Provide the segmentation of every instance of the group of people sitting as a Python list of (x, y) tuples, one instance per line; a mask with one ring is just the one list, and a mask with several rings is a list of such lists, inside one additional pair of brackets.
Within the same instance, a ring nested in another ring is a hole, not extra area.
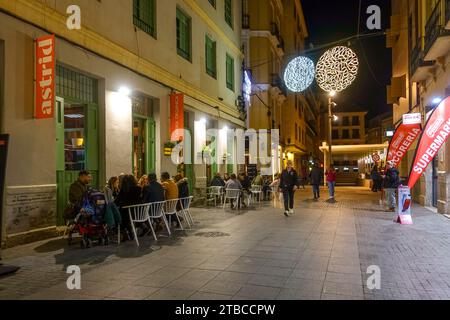
[[(251, 195), (251, 191), (253, 186), (257, 186), (261, 187), (262, 194), (263, 200), (268, 200), (269, 195), (268, 191), (275, 187), (279, 188), (280, 179), (280, 175), (276, 175), (274, 180), (271, 176), (262, 176), (260, 171), (258, 171), (256, 176), (252, 179), (245, 173), (243, 172), (237, 175), (225, 173), (223, 176), (218, 172), (211, 181), (210, 184), (211, 187), (222, 187), (226, 190), (241, 190), (239, 205), (240, 206), (246, 207), (245, 201), (242, 201), (244, 197)], [(232, 202), (232, 207), (234, 205)]]
[[(111, 177), (103, 190), (107, 203), (113, 203), (119, 208), (122, 222), (121, 227), (124, 231), (122, 241), (131, 240), (133, 236), (131, 230), (131, 223), (128, 211), (124, 208), (128, 206), (160, 202), (169, 200), (189, 198), (189, 187), (187, 178), (184, 177), (182, 173), (179, 173), (172, 178), (168, 172), (161, 173), (160, 182), (157, 180), (157, 176), (153, 173), (142, 176), (138, 181), (134, 175), (127, 174)], [(72, 205), (76, 206), (83, 202), (86, 193), (88, 192), (92, 179), (90, 172), (86, 171), (80, 171), (78, 180), (71, 185), (69, 191), (69, 201)], [(163, 221), (159, 221), (155, 226), (158, 232), (163, 226)], [(181, 203), (176, 210), (180, 209)], [(178, 224), (178, 220), (173, 222)], [(141, 227), (146, 228), (146, 226)]]

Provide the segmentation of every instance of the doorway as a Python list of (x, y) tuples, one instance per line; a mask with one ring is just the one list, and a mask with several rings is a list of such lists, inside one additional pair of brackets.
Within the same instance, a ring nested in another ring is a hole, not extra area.
[(438, 157), (433, 158), (432, 169), (432, 205), (437, 208), (438, 207), (439, 193), (439, 179), (438, 168), (439, 162)]
[(155, 122), (153, 119), (153, 100), (149, 98), (141, 96), (132, 98), (132, 107), (133, 111), (132, 126), (132, 166), (133, 174), (138, 180), (144, 175), (155, 172), (156, 168), (156, 160), (155, 156), (156, 152), (155, 147)]
[(69, 186), (78, 179), (79, 170), (88, 170), (91, 174), (93, 179), (91, 187), (98, 188), (99, 184), (99, 109), (97, 101), (97, 80), (76, 72), (57, 64), (56, 83), (56, 101), (55, 105), (56, 113), (56, 143), (57, 211), (57, 225), (64, 225), (63, 213), (68, 201)]

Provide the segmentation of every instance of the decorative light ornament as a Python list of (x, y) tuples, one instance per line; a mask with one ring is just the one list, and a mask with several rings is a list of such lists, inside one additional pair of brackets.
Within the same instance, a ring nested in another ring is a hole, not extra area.
[(316, 80), (320, 88), (327, 92), (341, 92), (351, 85), (356, 78), (359, 66), (359, 61), (357, 56), (349, 47), (339, 46), (326, 51), (319, 60), (316, 70)]
[(314, 62), (309, 58), (300, 56), (294, 59), (290, 62), (286, 68), (284, 75), (284, 80), (286, 85), (288, 89), (294, 92), (301, 92), (307, 89), (311, 85), (314, 80), (315, 74), (315, 69)]

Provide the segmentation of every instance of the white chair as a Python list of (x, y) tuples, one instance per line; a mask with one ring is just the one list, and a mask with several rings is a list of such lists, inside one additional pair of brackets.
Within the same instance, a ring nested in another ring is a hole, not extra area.
[(230, 200), (230, 207), (232, 204), (233, 199), (238, 209), (239, 207), (239, 205), (241, 190), (237, 189), (226, 189), (225, 194), (223, 208), (224, 209), (226, 208), (227, 200)]
[(154, 232), (149, 215), (149, 205), (147, 204), (142, 204), (140, 205), (129, 206), (122, 208), (124, 209), (128, 209), (129, 216), (132, 229), (137, 246), (140, 246), (136, 230), (135, 223), (140, 223), (149, 222), (151, 228), (153, 232)]
[(217, 204), (217, 199), (220, 199), (220, 204), (222, 204), (223, 200), (224, 192), (224, 188), (219, 186), (213, 186), (209, 188), (208, 189), (207, 202), (213, 202), (214, 200), (214, 205), (216, 208)]
[(183, 215), (185, 220), (190, 228), (194, 227), (195, 226), (195, 222), (190, 212), (190, 208), (193, 198), (193, 196), (186, 198), (181, 198), (180, 201), (181, 208), (181, 212)]
[(279, 186), (274, 186), (270, 187), (269, 193), (271, 193), (273, 198), (272, 200), (276, 201), (279, 200), (279, 194), (280, 196), (279, 190)]
[(185, 230), (184, 229), (179, 218), (177, 210), (177, 205), (180, 199), (173, 199), (171, 200), (167, 200), (164, 206), (164, 214), (169, 217), (169, 227), (171, 227), (172, 219), (173, 214), (176, 218), (180, 226), (181, 230)]
[(256, 198), (256, 197), (258, 198), (258, 202), (261, 203), (261, 198), (263, 195), (262, 186), (256, 185), (252, 185), (251, 187), (251, 191), (252, 199)]
[[(164, 207), (165, 201), (161, 201), (163, 202), (157, 202), (149, 204), (149, 210), (148, 212), (150, 220), (158, 219), (162, 219), (165, 225), (169, 235), (170, 237), (171, 233), (166, 217), (164, 213)], [(155, 241), (157, 241), (157, 238), (153, 227), (151, 221), (150, 223), (151, 231), (152, 231)]]

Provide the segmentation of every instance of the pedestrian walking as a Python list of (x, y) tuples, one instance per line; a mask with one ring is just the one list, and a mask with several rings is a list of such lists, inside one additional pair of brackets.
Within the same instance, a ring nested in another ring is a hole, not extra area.
[(376, 192), (381, 191), (382, 178), (380, 173), (379, 168), (377, 164), (375, 164), (371, 172), (371, 177), (373, 182), (372, 187), (372, 192)]
[(298, 177), (296, 172), (293, 167), (293, 162), (288, 160), (286, 169), (281, 173), (280, 182), (280, 190), (283, 194), (284, 202), (284, 215), (287, 217), (294, 213), (294, 198), (295, 192), (298, 188)]
[(313, 189), (314, 200), (316, 200), (320, 199), (320, 185), (323, 184), (323, 172), (319, 167), (317, 163), (315, 163), (314, 166), (311, 171), (310, 175), (310, 179)]
[(336, 177), (336, 173), (333, 167), (331, 167), (327, 170), (326, 175), (326, 177), (329, 193), (330, 198), (326, 201), (330, 203), (335, 203), (335, 195)]

